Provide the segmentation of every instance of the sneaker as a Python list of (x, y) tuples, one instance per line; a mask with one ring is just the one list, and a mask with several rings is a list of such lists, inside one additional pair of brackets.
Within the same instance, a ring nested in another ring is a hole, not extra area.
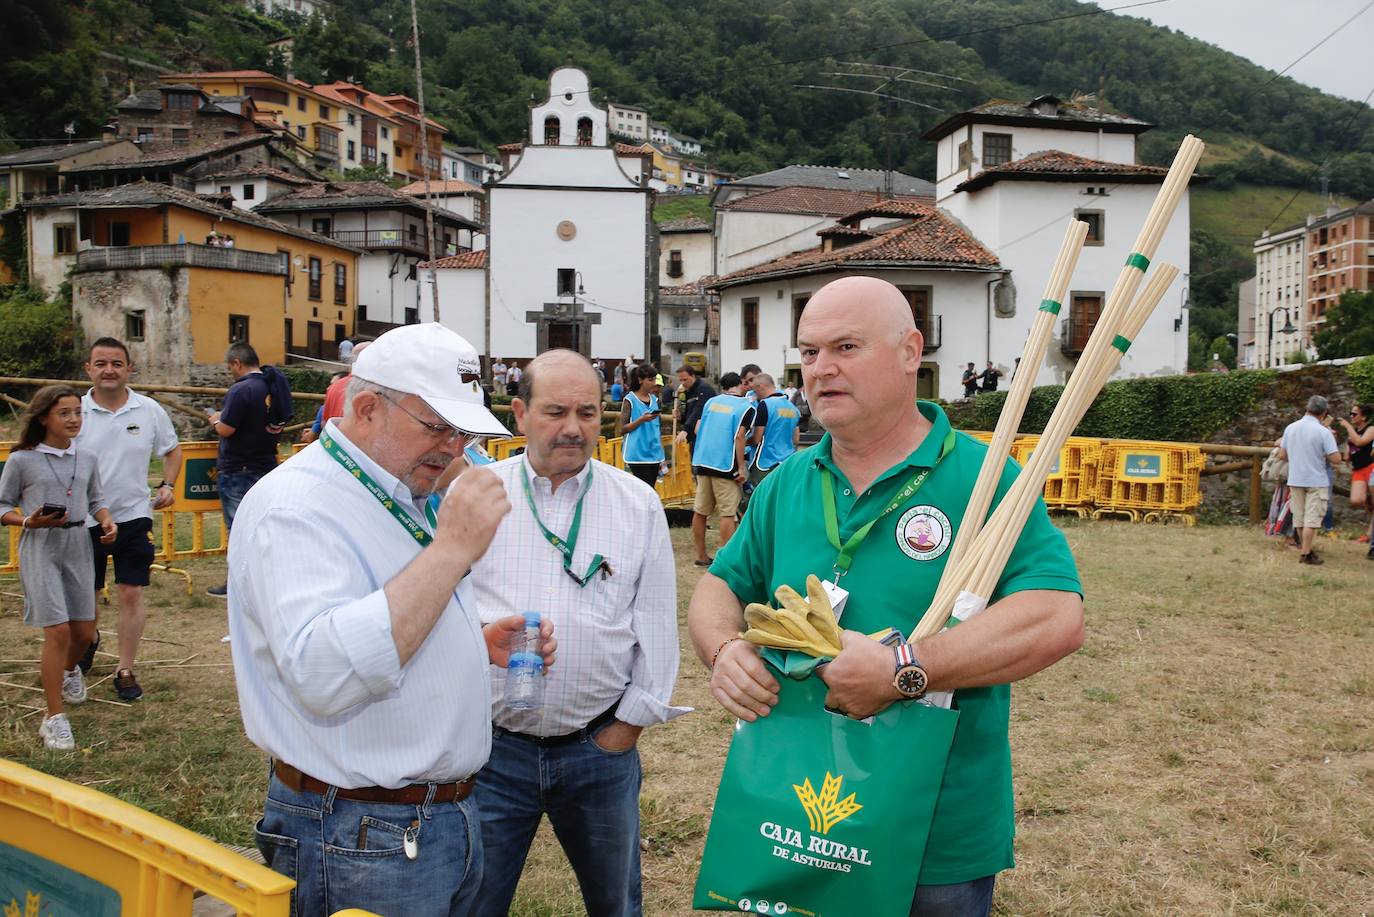
[(120, 699), (126, 701), (137, 700), (142, 696), (143, 692), (131, 669), (124, 669), (117, 672), (113, 681), (116, 692)]
[(61, 713), (45, 718), (40, 726), (39, 733), (47, 749), (57, 751), (70, 751), (75, 749), (75, 743), (73, 733), (66, 714)]
[(221, 585), (209, 587), (206, 590), (206, 594), (214, 597), (227, 598), (227, 583)]
[(75, 705), (85, 702), (87, 696), (87, 692), (82, 673), (79, 666), (69, 671), (64, 671), (61, 693), (64, 702)]
[(100, 645), (100, 633), (97, 629), (94, 639), (88, 646), (78, 665), (83, 674), (88, 673), (93, 666), (95, 655)]
[(1311, 553), (1300, 555), (1299, 560), (1300, 564), (1316, 565), (1320, 565), (1325, 562), (1314, 552)]
[(1374, 560), (1374, 547), (1370, 547), (1372, 548), (1367, 552), (1366, 558), (1370, 560)]

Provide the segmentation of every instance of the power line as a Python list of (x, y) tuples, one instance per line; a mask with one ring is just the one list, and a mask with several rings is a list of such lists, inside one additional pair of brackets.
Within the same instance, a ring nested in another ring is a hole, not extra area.
[(1282, 70), (1276, 73), (1263, 85), (1267, 86), (1285, 74), (1300, 62), (1348, 26), (1355, 20), (1374, 7), (1374, 0), (1369, 3), (1293, 61)]
[[(1367, 109), (1369, 101), (1374, 95), (1374, 86), (1364, 99), (1355, 109), (1343, 127), (1339, 139), (1333, 148), (1338, 149), (1344, 145), (1348, 139), (1350, 131), (1358, 117)], [(1279, 211), (1275, 215), (1265, 227), (1263, 231), (1268, 231), (1287, 210), (1302, 192), (1305, 188), (1299, 187)], [(1331, 154), (1322, 163), (1310, 172), (1307, 177), (1309, 181), (1315, 175), (1326, 169), (1336, 154)], [(1369, 5), (1374, 6), (1374, 2)]]

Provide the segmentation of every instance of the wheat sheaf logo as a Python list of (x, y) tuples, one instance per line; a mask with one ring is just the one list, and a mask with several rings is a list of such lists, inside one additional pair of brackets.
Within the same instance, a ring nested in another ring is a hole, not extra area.
[(811, 831), (825, 835), (837, 824), (863, 808), (855, 799), (856, 794), (851, 792), (847, 797), (840, 799), (844, 776), (834, 776), (827, 771), (819, 795), (814, 789), (808, 776), (801, 785), (792, 785), (806, 813)]

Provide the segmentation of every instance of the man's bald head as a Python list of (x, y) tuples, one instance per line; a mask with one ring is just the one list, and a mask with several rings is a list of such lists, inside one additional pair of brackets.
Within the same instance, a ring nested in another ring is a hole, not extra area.
[(838, 441), (859, 441), (868, 436), (875, 417), (891, 418), (895, 422), (912, 422), (915, 409), (916, 380), (924, 343), (915, 325), (912, 309), (904, 294), (889, 282), (871, 277), (848, 277), (826, 284), (809, 301), (798, 324), (797, 341), (801, 355), (803, 382), (813, 413)]
[(906, 296), (890, 282), (877, 278), (861, 276), (838, 279), (824, 286), (809, 300), (803, 312), (801, 323), (806, 323), (808, 318), (816, 319), (843, 316), (851, 326), (875, 334), (890, 334), (899, 338), (915, 329), (913, 313)]
[(575, 383), (580, 382), (584, 377), (599, 393), (600, 379), (589, 360), (575, 351), (564, 349), (555, 349), (541, 354), (527, 364), (519, 383), (518, 397), (522, 398), (528, 405), (533, 399), (536, 379), (542, 374), (557, 377), (556, 384), (561, 384), (571, 380)]

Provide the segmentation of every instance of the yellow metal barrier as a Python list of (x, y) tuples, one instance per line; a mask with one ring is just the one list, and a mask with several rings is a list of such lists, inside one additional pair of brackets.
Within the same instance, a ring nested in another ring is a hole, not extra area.
[(1117, 440), (1104, 442), (1099, 463), (1093, 519), (1111, 515), (1124, 515), (1135, 521), (1148, 522), (1178, 520), (1192, 526), (1196, 521), (1194, 514), (1201, 501), (1200, 477), (1205, 461), (1198, 446), (1184, 443)]
[(287, 917), (294, 881), (173, 823), (106, 794), (0, 759), (0, 887), (9, 899), (0, 902), (6, 913), (49, 914), (79, 914), (85, 917), (189, 917), (197, 888), (235, 908), (240, 917)]
[[(1095, 501), (1102, 440), (1080, 437), (1070, 437), (1062, 448), (1046, 480), (1043, 496), (1047, 508), (1075, 513), (1081, 517), (1088, 517)], [(1012, 456), (1023, 467), (1039, 443), (1039, 435), (1023, 435), (1012, 444)]]

